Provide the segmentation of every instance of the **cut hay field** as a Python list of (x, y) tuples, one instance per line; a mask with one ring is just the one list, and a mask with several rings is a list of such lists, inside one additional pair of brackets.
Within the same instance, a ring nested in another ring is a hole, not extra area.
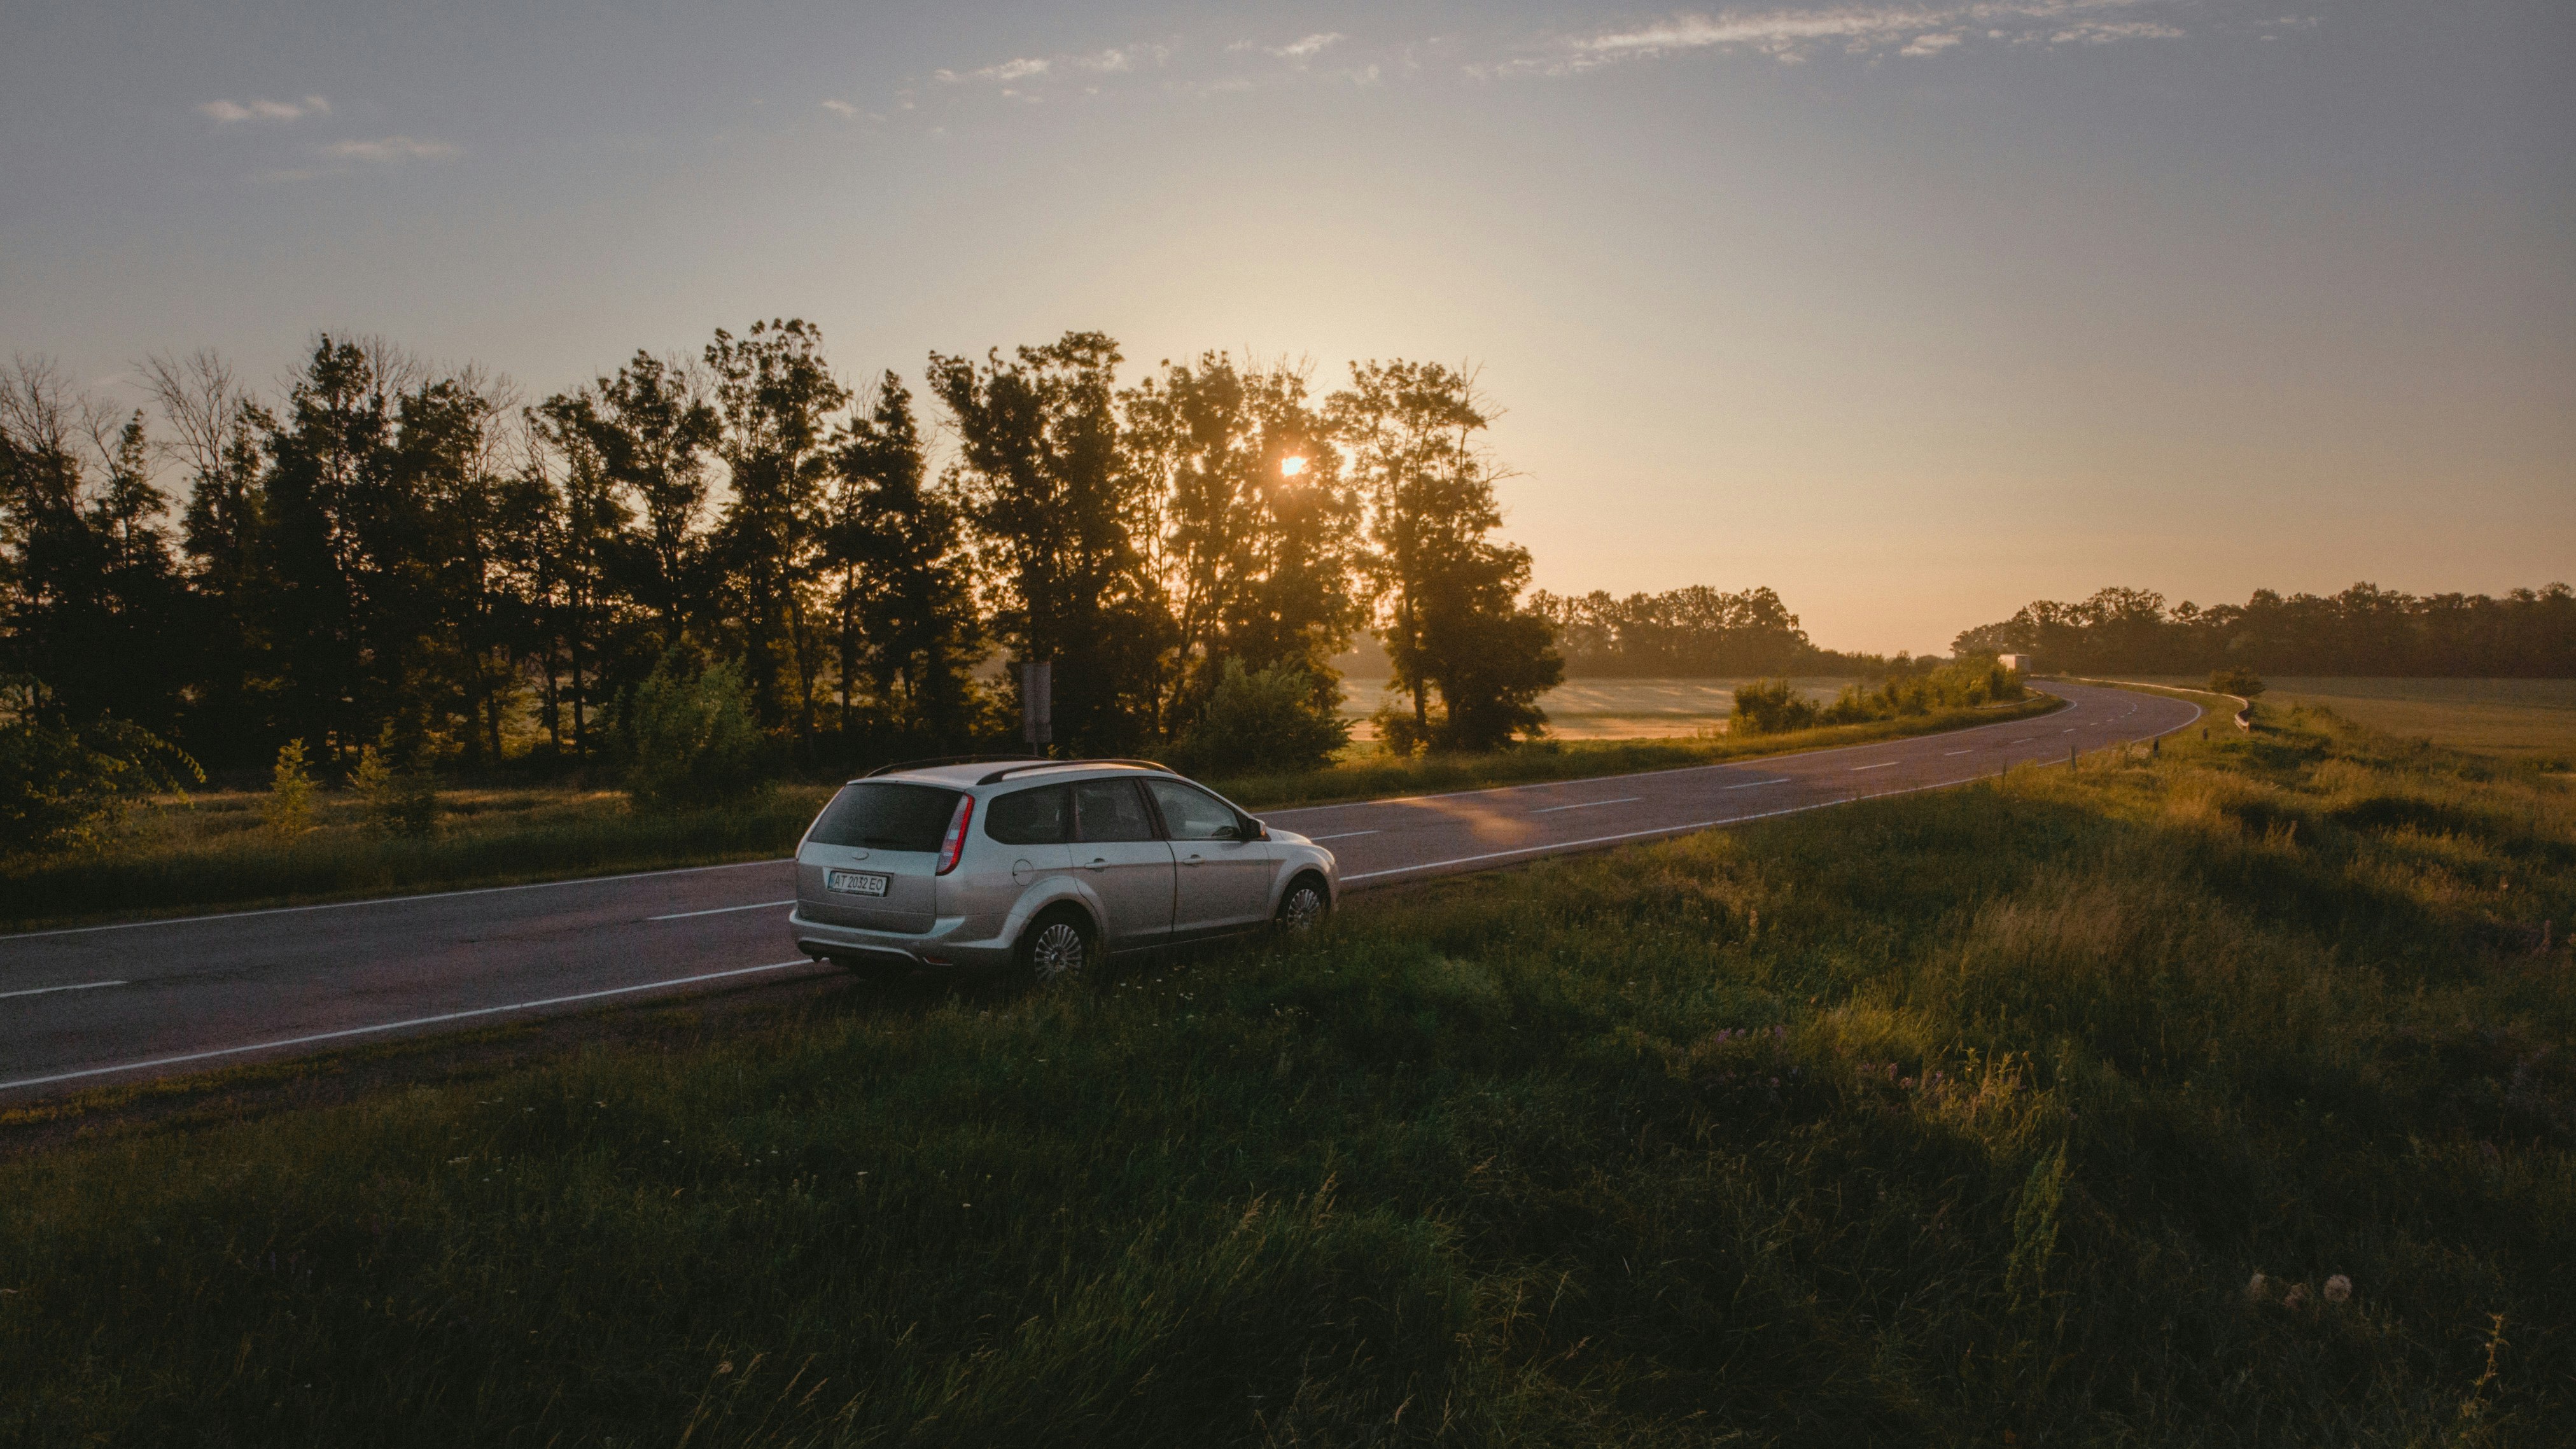
[(1043, 997), (846, 987), (762, 1017), (659, 1011), (654, 1038), (236, 1120), (101, 1125), (93, 1139), (0, 1158), (0, 1442), (38, 1444), (690, 1445), (1613, 1445), (2507, 1446), (2565, 1444), (2576, 1389), (2576, 780), (2269, 709), (2261, 733), (2170, 736), (2163, 748), (1367, 898), (1306, 944), (1206, 954)]
[[(2546, 759), (2576, 763), (2576, 679), (2498, 679), (2323, 677), (2268, 678), (2263, 702), (2278, 708), (2303, 704), (2319, 707), (2383, 733), (2503, 758)], [(2145, 682), (2201, 686), (2206, 677), (2136, 676)]]

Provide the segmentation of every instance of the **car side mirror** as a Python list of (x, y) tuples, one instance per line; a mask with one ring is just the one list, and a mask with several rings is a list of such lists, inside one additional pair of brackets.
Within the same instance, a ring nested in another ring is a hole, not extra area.
[(1265, 824), (1257, 819), (1246, 817), (1239, 822), (1237, 834), (1239, 839), (1248, 842), (1269, 840), (1270, 836)]

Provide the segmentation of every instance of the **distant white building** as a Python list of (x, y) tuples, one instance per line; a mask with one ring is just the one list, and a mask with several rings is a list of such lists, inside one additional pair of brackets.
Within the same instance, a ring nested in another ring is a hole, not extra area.
[(2005, 653), (1997, 656), (1998, 665), (2006, 670), (2023, 673), (2029, 672), (2031, 656), (2018, 653)]

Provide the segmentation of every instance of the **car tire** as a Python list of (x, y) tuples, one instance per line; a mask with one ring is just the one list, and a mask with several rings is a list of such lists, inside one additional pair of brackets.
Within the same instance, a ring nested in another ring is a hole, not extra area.
[(1043, 912), (1026, 928), (1017, 946), (1018, 974), (1027, 985), (1038, 989), (1060, 988), (1083, 980), (1095, 949), (1095, 933), (1088, 916), (1077, 907), (1059, 905)]
[(1284, 893), (1274, 917), (1275, 928), (1281, 936), (1293, 939), (1310, 935), (1327, 920), (1333, 908), (1329, 891), (1322, 878), (1306, 873), (1293, 879)]

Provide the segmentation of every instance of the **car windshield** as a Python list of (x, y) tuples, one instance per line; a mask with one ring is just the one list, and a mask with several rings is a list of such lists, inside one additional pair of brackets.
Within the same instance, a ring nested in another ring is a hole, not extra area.
[(961, 791), (928, 786), (885, 782), (865, 782), (846, 785), (824, 809), (807, 836), (812, 844), (932, 853), (939, 849)]

